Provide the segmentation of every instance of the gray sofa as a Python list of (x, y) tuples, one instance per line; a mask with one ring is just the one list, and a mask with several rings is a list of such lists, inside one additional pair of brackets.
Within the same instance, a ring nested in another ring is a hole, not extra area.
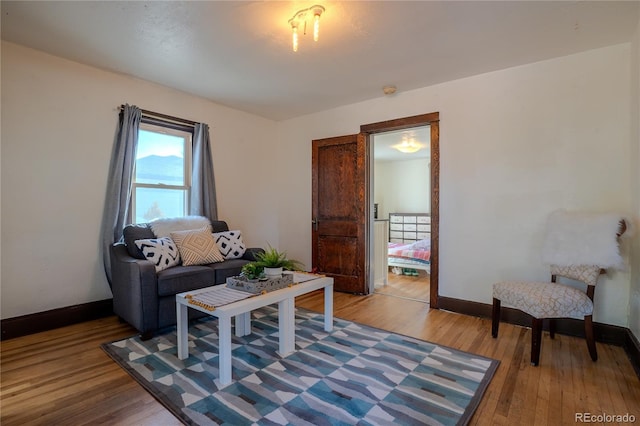
[[(157, 272), (154, 264), (146, 259), (135, 244), (136, 240), (157, 238), (147, 223), (127, 225), (123, 232), (123, 241), (113, 244), (110, 248), (111, 269), (112, 275), (111, 289), (113, 294), (113, 312), (121, 319), (135, 327), (141, 334), (143, 340), (150, 339), (156, 330), (176, 324), (175, 294), (214, 285), (227, 283), (225, 278), (238, 275), (243, 265), (255, 260), (254, 253), (263, 249), (257, 248), (248, 248), (242, 258), (232, 259), (206, 265), (176, 266)], [(212, 232), (230, 231), (225, 221), (211, 221)], [(204, 316), (204, 314), (189, 309), (190, 319)]]

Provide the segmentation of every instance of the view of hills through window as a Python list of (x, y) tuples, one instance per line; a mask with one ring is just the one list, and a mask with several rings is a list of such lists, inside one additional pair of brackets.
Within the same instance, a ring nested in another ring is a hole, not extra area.
[(136, 159), (134, 190), (135, 223), (147, 222), (153, 219), (161, 217), (174, 217), (186, 215), (187, 210), (188, 179), (185, 164), (185, 151), (190, 145), (190, 134), (182, 132), (186, 135), (178, 135), (162, 133), (140, 129)]

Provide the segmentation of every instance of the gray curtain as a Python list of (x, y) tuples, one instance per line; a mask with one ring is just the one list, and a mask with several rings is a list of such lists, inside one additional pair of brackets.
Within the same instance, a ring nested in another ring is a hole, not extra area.
[(105, 271), (110, 285), (111, 283), (111, 275), (109, 247), (121, 238), (124, 225), (131, 222), (131, 190), (141, 116), (141, 110), (135, 106), (125, 105), (120, 114), (115, 136), (108, 179), (102, 226), (102, 239), (103, 259)]
[(209, 129), (208, 125), (203, 123), (198, 123), (194, 126), (193, 149), (192, 180), (190, 206), (190, 214), (205, 216), (212, 220), (217, 220), (217, 210), (213, 163), (210, 144)]

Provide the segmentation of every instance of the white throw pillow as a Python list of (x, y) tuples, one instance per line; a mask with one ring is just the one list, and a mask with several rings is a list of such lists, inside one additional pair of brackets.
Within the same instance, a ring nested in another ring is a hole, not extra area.
[(166, 237), (164, 238), (135, 240), (135, 244), (144, 255), (146, 259), (154, 263), (156, 272), (161, 271), (170, 267), (178, 265), (180, 262), (180, 257), (178, 247), (171, 238)]
[(171, 232), (198, 229), (207, 226), (211, 227), (211, 224), (208, 218), (201, 216), (184, 216), (186, 217), (162, 218), (152, 220), (149, 225), (157, 238), (166, 237), (170, 237)]
[(246, 251), (246, 247), (242, 239), (241, 231), (237, 230), (220, 232), (213, 234), (217, 245), (221, 253), (225, 259), (233, 259), (242, 258), (242, 257)]

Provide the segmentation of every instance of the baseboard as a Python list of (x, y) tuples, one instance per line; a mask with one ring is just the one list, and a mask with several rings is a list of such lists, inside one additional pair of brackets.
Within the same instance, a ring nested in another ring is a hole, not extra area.
[(113, 315), (113, 310), (112, 299), (103, 300), (77, 305), (6, 319), (0, 320), (1, 336), (1, 340), (5, 340), (57, 328), (105, 317)]
[[(594, 332), (596, 341), (623, 347), (636, 373), (640, 378), (640, 344), (629, 328), (594, 322)], [(440, 296), (438, 300), (438, 308), (444, 310), (467, 315), (485, 318), (491, 318), (492, 312), (492, 305), (488, 304)], [(584, 326), (582, 321), (573, 319), (556, 319), (556, 333), (584, 338)], [(531, 317), (516, 309), (504, 307), (501, 310), (501, 321), (531, 328)], [(548, 331), (548, 325), (545, 321), (543, 329)], [(488, 327), (487, 332), (491, 332)]]
[(640, 379), (640, 343), (630, 330), (628, 330), (627, 337), (623, 346), (632, 364), (635, 371)]

